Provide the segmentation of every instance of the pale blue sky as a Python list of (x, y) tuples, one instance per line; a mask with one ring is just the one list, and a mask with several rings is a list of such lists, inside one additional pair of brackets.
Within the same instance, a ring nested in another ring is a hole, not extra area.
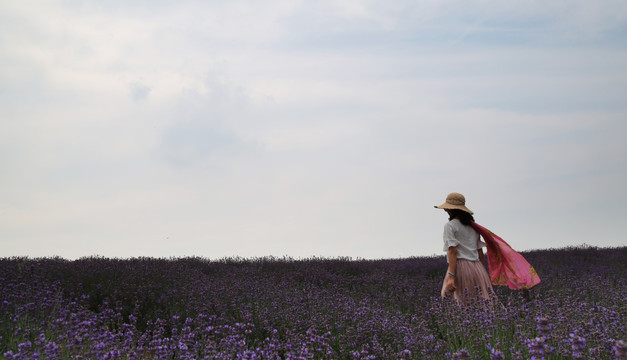
[(627, 3), (620, 1), (276, 1), (108, 1), (0, 2), (0, 256), (157, 256), (248, 257), (272, 255), (383, 258), (441, 254), (444, 212), (433, 209), (451, 191), (463, 192), (478, 221), (521, 250), (578, 245), (625, 246), (627, 241), (620, 231), (627, 213), (627, 141)]

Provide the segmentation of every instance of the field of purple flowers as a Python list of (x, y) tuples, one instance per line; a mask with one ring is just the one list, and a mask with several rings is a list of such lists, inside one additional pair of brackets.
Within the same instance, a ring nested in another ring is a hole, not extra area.
[(0, 258), (0, 355), (8, 359), (626, 359), (627, 301), (627, 247), (608, 249), (583, 247), (528, 252), (523, 254), (542, 278), (542, 283), (527, 292), (498, 287), (494, 305), (461, 308), (438, 297), (446, 267), (444, 257), (373, 260), (331, 259), (317, 258), (297, 260), (287, 258), (227, 259), (212, 261), (200, 258), (158, 259), (151, 258), (113, 259), (94, 257), (70, 261), (59, 258)]

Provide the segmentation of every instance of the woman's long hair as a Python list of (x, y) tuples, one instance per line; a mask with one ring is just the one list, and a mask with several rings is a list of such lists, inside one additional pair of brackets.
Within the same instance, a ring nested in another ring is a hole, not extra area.
[(458, 218), (462, 224), (467, 225), (471, 225), (472, 222), (474, 222), (474, 217), (469, 213), (462, 210), (456, 209), (449, 209), (449, 213), (450, 215), (449, 220), (453, 220), (454, 218)]

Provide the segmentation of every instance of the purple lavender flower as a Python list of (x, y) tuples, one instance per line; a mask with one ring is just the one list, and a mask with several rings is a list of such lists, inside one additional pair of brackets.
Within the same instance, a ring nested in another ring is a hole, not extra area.
[(469, 360), (470, 358), (470, 354), (467, 350), (463, 350), (464, 349), (457, 351), (458, 352), (452, 354), (452, 360)]
[(540, 337), (541, 336), (546, 339), (550, 338), (551, 332), (553, 330), (553, 326), (549, 323), (549, 318), (545, 316), (540, 316), (536, 318), (537, 329)]
[(614, 352), (615, 360), (627, 360), (627, 344), (626, 342), (622, 340), (618, 340), (613, 347)]
[(531, 360), (545, 360), (545, 337), (537, 337), (527, 341), (527, 345), (529, 350), (529, 354), (531, 355)]
[(503, 353), (495, 349), (490, 347), (490, 360), (504, 360), (505, 358)]
[[(543, 275), (543, 286), (552, 291), (533, 291), (524, 298), (506, 289), (496, 287), (498, 301), (508, 306), (459, 307), (442, 301), (434, 290), (441, 286), (440, 270), (446, 266), (443, 258), (358, 261), (347, 259), (272, 259), (211, 261), (197, 258), (168, 260), (143, 258), (127, 260), (92, 258), (70, 261), (55, 259), (33, 261), (26, 259), (0, 259), (0, 351), (8, 358), (43, 358), (204, 359), (217, 358), (278, 360), (307, 358), (324, 359), (350, 358), (363, 359), (417, 358), (430, 360), (448, 358), (501, 358), (503, 354), (496, 350), (510, 348), (511, 359), (536, 358), (568, 358), (584, 356), (594, 359), (624, 358), (625, 344), (617, 341), (626, 333), (623, 308), (614, 300), (627, 290), (623, 273), (608, 270), (623, 263), (627, 250), (576, 249), (530, 253), (528, 258)], [(467, 349), (450, 354), (450, 346), (461, 340)], [(602, 266), (586, 259), (598, 259), (601, 251), (604, 259)], [(554, 281), (570, 283), (569, 287), (552, 286)]]
[(513, 360), (523, 360), (523, 354), (521, 350), (510, 349), (510, 350), (512, 357)]
[(572, 350), (573, 358), (576, 359), (584, 359), (584, 352), (586, 348), (586, 342), (585, 338), (576, 335), (571, 333), (569, 336), (570, 336), (570, 341)]

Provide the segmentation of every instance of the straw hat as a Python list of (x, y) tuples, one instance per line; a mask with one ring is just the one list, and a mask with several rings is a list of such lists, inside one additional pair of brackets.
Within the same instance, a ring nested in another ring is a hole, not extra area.
[(446, 198), (446, 202), (438, 206), (434, 206), (435, 208), (444, 209), (458, 209), (466, 212), (472, 215), (474, 213), (465, 206), (465, 197), (459, 193), (454, 192), (449, 194)]

